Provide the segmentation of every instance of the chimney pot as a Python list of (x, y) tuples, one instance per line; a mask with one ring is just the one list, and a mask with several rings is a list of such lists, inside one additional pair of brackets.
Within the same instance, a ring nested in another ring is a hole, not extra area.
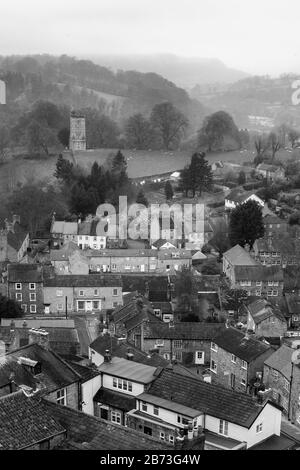
[(38, 329), (33, 328), (29, 330), (29, 344), (31, 344), (35, 343), (46, 349), (49, 349), (49, 334), (47, 331), (40, 328)]

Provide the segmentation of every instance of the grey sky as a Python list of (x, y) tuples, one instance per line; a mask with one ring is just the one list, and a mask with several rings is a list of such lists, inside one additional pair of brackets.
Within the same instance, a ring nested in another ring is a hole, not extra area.
[(111, 53), (118, 54), (169, 53), (191, 57), (216, 57), (222, 60), (229, 66), (239, 68), (251, 73), (267, 73), (274, 74), (292, 71), (300, 72), (300, 37), (299, 30), (300, 0), (55, 0), (2, 0), (0, 6), (0, 54), (50, 53), (55, 54), (65, 53), (79, 56)]

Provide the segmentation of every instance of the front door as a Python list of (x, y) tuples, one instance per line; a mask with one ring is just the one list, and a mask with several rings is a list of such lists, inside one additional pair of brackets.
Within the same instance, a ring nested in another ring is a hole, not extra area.
[(101, 408), (101, 418), (107, 420), (108, 420), (108, 410), (103, 408)]

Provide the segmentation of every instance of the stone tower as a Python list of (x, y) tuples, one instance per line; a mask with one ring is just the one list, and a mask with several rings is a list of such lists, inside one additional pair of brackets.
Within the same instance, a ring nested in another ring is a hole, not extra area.
[(69, 147), (71, 151), (82, 150), (86, 150), (86, 131), (85, 118), (82, 114), (72, 111), (70, 117), (70, 140)]

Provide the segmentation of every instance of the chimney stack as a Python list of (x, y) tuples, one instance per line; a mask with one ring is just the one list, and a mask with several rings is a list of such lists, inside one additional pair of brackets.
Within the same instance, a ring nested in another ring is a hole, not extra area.
[(107, 363), (111, 362), (111, 355), (109, 350), (107, 349), (105, 352), (104, 358), (104, 362), (108, 362)]
[(132, 362), (134, 355), (135, 354), (133, 354), (131, 349), (129, 348), (127, 351), (127, 356), (126, 354), (127, 360), (131, 360)]
[(31, 328), (29, 331), (29, 344), (31, 344), (35, 343), (39, 345), (45, 349), (49, 349), (49, 333), (46, 331), (40, 328), (39, 329)]

